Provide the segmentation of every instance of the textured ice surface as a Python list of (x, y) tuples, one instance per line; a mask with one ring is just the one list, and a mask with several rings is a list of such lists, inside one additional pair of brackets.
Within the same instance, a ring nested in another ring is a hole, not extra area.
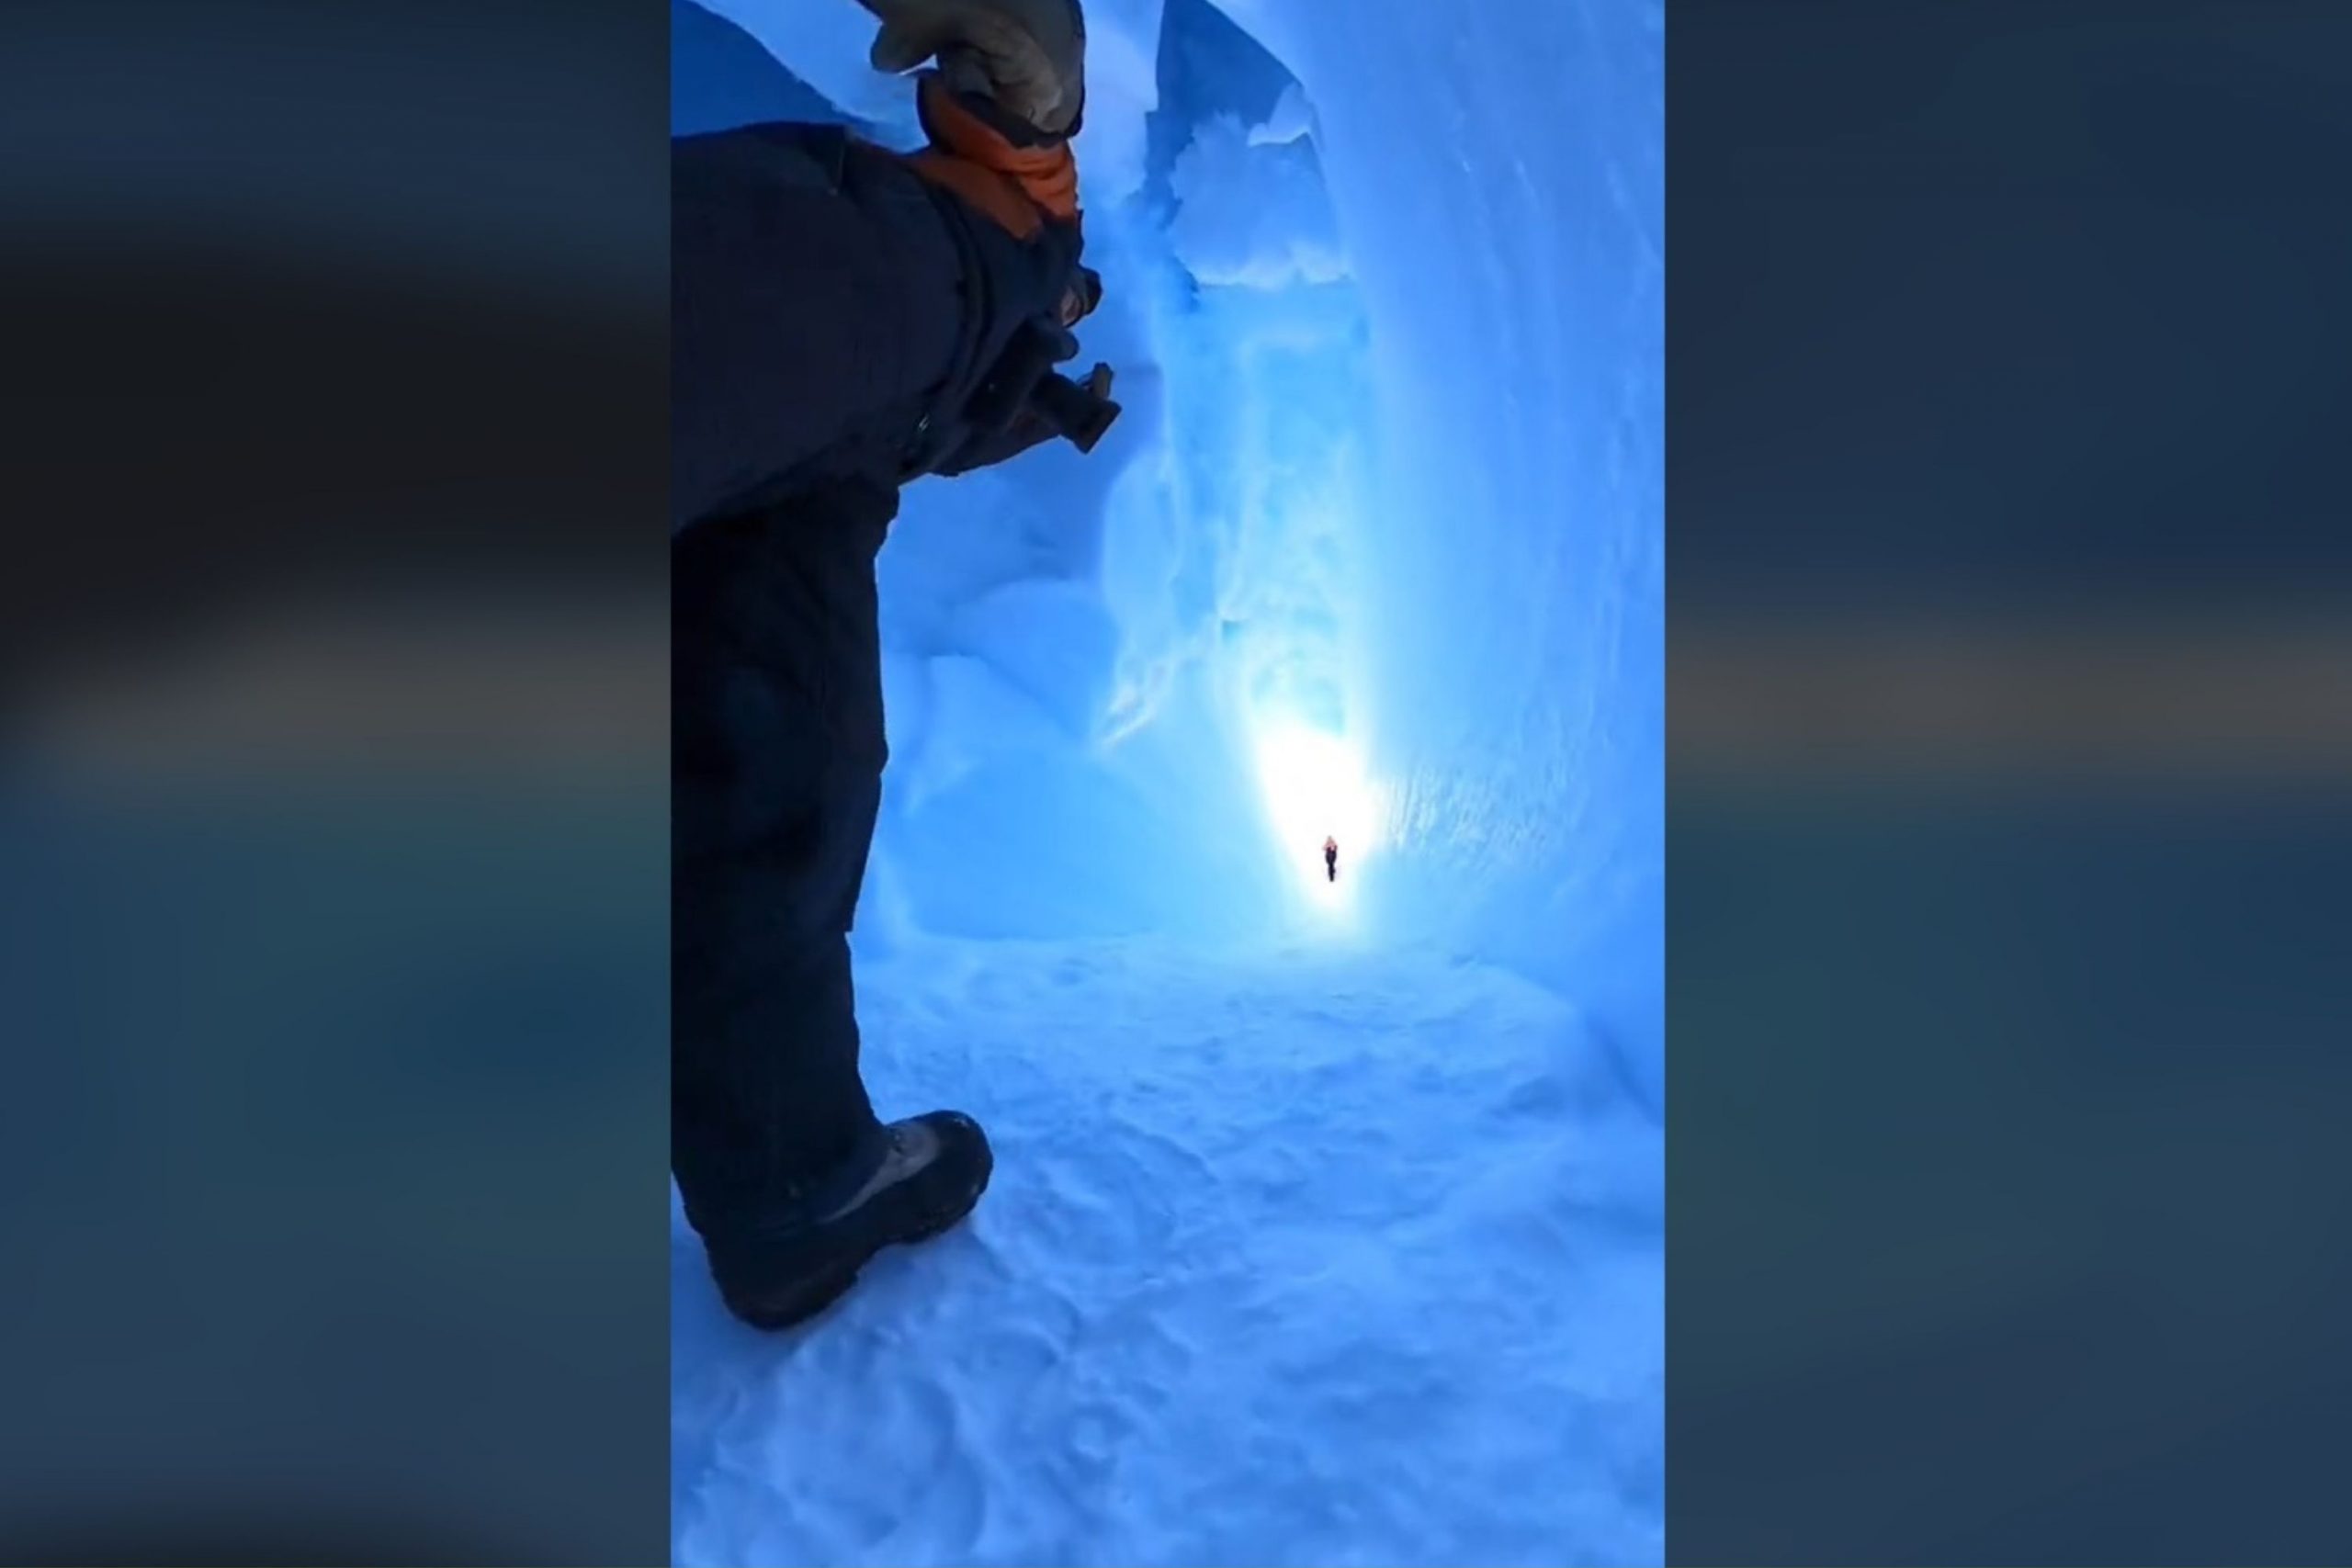
[[(764, 1340), (724, 1323), (686, 1235), (678, 1238), (677, 1544), (681, 1562), (1640, 1562), (1660, 1555), (1662, 1021), (1662, 13), (1655, 2), (1094, 0), (1081, 197), (1106, 302), (1082, 331), (1086, 357), (1114, 365), (1126, 415), (1092, 458), (1044, 448), (998, 471), (911, 487), (880, 568), (892, 764), (857, 939), (871, 1083), (886, 1114), (960, 1104), (997, 1135), (998, 1183), (966, 1235), (880, 1265), (838, 1314), (787, 1340)], [(681, 129), (816, 96), (889, 138), (911, 133), (905, 87), (865, 68), (870, 18), (850, 0), (724, 0), (746, 33), (711, 32), (676, 63)], [(766, 96), (742, 75), (750, 48), (776, 82)], [(1324, 878), (1324, 833), (1341, 839), (1341, 879)]]
[(764, 1337), (728, 1320), (706, 1284), (693, 1237), (676, 1239), (674, 1386), (675, 1557), (682, 1563), (1654, 1562), (1661, 1554), (1662, 1213), (1656, 1126), (1636, 1110), (1570, 1005), (1502, 971), (1427, 960), (1274, 953), (1243, 963), (1134, 944), (965, 943), (866, 966), (864, 1002), (876, 1098), (896, 1107), (954, 1100), (988, 1122), (999, 1154), (996, 1182), (967, 1227), (919, 1253), (886, 1254), (834, 1314), (791, 1337)]

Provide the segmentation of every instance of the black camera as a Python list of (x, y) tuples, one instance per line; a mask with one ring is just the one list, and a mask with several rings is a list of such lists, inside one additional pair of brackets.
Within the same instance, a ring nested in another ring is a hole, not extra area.
[(1107, 366), (1097, 365), (1082, 385), (1053, 368), (1077, 356), (1078, 344), (1068, 328), (1046, 319), (1023, 322), (973, 400), (967, 413), (975, 444), (993, 446), (1008, 438), (1025, 414), (1042, 422), (1053, 434), (1070, 441), (1081, 453), (1091, 453), (1122, 412), (1120, 405), (1102, 395), (1111, 377)]
[(1122, 412), (1121, 405), (1102, 394), (1110, 379), (1109, 367), (1098, 364), (1084, 384), (1052, 371), (1040, 378), (1029, 399), (1034, 409), (1061, 437), (1069, 441), (1082, 454), (1090, 454)]

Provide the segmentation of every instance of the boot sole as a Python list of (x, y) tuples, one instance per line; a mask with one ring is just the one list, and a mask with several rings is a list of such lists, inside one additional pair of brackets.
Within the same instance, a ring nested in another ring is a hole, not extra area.
[(917, 1224), (877, 1243), (875, 1247), (808, 1279), (785, 1294), (762, 1301), (754, 1311), (740, 1311), (743, 1320), (757, 1329), (772, 1331), (797, 1326), (820, 1315), (847, 1293), (856, 1282), (864, 1267), (883, 1250), (893, 1246), (920, 1245), (951, 1230), (970, 1215), (988, 1189), (993, 1171), (993, 1155), (991, 1150), (983, 1162), (976, 1184), (960, 1202), (923, 1216)]

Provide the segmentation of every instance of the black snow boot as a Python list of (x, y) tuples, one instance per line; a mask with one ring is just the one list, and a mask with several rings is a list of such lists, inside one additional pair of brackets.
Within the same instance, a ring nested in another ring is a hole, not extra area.
[(756, 1328), (781, 1329), (804, 1322), (825, 1309), (852, 1288), (865, 1264), (885, 1247), (923, 1242), (953, 1227), (972, 1212), (992, 1173), (992, 1151), (979, 1124), (957, 1111), (938, 1111), (880, 1127), (838, 1167), (802, 1194), (790, 1213), (753, 1233), (707, 1239), (713, 1273), (729, 1311)]

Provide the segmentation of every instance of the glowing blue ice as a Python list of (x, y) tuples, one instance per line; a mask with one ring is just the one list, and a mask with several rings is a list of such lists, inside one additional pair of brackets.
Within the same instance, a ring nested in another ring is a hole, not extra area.
[[(1093, 0), (1082, 197), (1106, 302), (1080, 335), (1128, 412), (1094, 457), (1045, 448), (1000, 471), (911, 487), (881, 567), (892, 765), (857, 941), (871, 1085), (888, 1115), (956, 1103), (988, 1122), (1000, 1149), (998, 1183), (967, 1233), (878, 1266), (837, 1315), (783, 1343), (727, 1325), (681, 1236), (675, 1426), (681, 1562), (1656, 1562), (1662, 1543), (1662, 17), (1656, 0), (1428, 5), (1425, 0)], [(866, 15), (848, 0), (725, 0), (741, 35), (682, 8), (678, 125), (798, 113), (813, 90), (889, 140), (912, 137), (903, 88), (865, 69)]]

